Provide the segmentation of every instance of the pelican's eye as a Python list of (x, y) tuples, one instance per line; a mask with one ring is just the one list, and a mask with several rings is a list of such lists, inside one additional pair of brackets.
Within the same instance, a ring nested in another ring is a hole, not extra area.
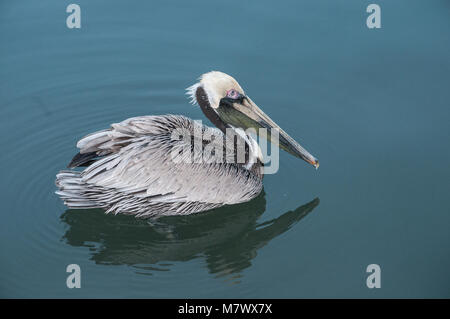
[(241, 98), (242, 96), (239, 92), (233, 89), (231, 89), (227, 91), (227, 97), (231, 99), (237, 100)]

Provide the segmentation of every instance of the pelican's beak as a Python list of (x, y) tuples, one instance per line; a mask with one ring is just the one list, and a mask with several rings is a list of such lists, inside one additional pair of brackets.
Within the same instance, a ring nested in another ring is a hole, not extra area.
[[(254, 128), (259, 133), (259, 128), (266, 128), (269, 132), (266, 136), (267, 139), (289, 153), (304, 160), (312, 165), (317, 169), (319, 166), (319, 161), (284, 131), (269, 117), (247, 96), (240, 96), (240, 99), (235, 99), (225, 98), (221, 99), (219, 107), (216, 109), (220, 117), (223, 121), (236, 127), (245, 128), (243, 129)], [(279, 137), (278, 139), (270, 133), (273, 129), (277, 129), (279, 132)]]

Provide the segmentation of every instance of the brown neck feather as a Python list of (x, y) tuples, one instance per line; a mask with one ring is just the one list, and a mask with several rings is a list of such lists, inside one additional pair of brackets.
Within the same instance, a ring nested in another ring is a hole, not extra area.
[(195, 94), (196, 94), (196, 99), (201, 109), (207, 118), (219, 129), (225, 134), (226, 133), (226, 129), (228, 126), (225, 122), (221, 120), (217, 113), (214, 111), (209, 102), (207, 95), (205, 91), (202, 87), (198, 87)]

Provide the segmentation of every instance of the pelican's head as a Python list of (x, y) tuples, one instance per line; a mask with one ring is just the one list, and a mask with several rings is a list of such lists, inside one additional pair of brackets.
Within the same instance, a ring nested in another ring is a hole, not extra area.
[(225, 133), (225, 129), (231, 126), (245, 130), (253, 127), (258, 133), (260, 128), (273, 129), (278, 129), (279, 133), (279, 140), (277, 140), (269, 134), (267, 136), (268, 140), (276, 144), (281, 148), (291, 154), (304, 160), (318, 168), (320, 162), (285, 132), (273, 121), (249, 98), (236, 80), (232, 77), (224, 73), (216, 71), (203, 74), (200, 78), (200, 81), (187, 89), (193, 103), (197, 102), (205, 114), (212, 122), (215, 125)]

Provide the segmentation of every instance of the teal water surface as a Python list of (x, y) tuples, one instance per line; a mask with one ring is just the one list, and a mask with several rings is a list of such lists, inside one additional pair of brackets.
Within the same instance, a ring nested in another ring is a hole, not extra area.
[[(330, 297), (382, 298), (399, 297), (450, 297), (450, 184), (450, 102), (450, 1), (377, 1), (382, 11), (382, 29), (367, 29), (366, 22), (368, 1), (355, 0), (285, 1), (139, 1), (73, 0), (81, 6), (82, 29), (68, 29), (66, 8), (72, 1), (53, 0), (0, 2), (0, 188), (2, 200), (0, 230), (0, 297), (51, 297), (64, 298), (121, 297), (127, 298), (256, 297), (293, 298)], [(104, 215), (101, 210), (68, 210), (55, 194), (55, 174), (66, 166), (76, 151), (76, 141), (87, 134), (133, 116), (170, 113), (186, 115), (210, 125), (199, 108), (188, 103), (184, 89), (195, 82), (199, 75), (215, 69), (233, 75), (255, 102), (285, 130), (321, 160), (319, 171), (287, 153), (280, 153), (280, 172), (264, 178), (264, 192), (253, 201), (192, 216), (163, 218), (154, 223), (125, 216)], [(81, 289), (68, 289), (66, 266), (77, 263), (81, 269)], [(368, 264), (381, 266), (381, 289), (369, 289), (366, 285)]]

